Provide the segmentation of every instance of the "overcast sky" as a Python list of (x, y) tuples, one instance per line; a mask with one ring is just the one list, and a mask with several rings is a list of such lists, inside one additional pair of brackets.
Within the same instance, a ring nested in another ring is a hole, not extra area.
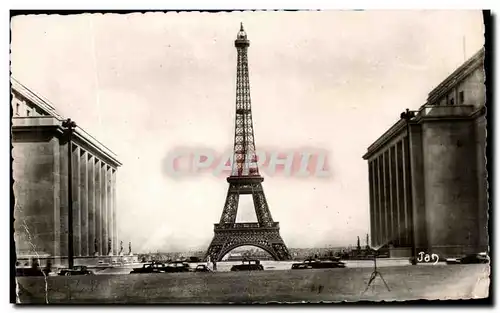
[[(282, 237), (289, 247), (315, 247), (356, 245), (356, 235), (364, 239), (369, 227), (368, 171), (362, 156), (369, 145), (394, 123), (405, 108), (416, 109), (425, 102), (428, 93), (467, 58), (473, 55), (484, 43), (481, 11), (326, 11), (322, 12), (238, 13), (190, 13), (106, 14), (63, 16), (23, 16), (14, 18), (12, 24), (12, 74), (22, 83), (51, 102), (61, 114), (72, 119), (117, 154), (123, 165), (118, 172), (119, 240), (132, 241), (133, 251), (182, 251), (188, 249), (206, 249), (213, 235), (213, 224), (220, 220), (228, 186), (224, 177), (203, 173), (179, 179), (169, 176), (165, 169), (165, 157), (178, 147), (209, 148), (221, 154), (232, 147), (234, 134), (236, 55), (234, 40), (242, 21), (251, 43), (249, 50), (250, 79), (256, 146), (269, 151), (285, 152), (306, 147), (328, 151), (329, 177), (287, 177), (282, 174), (266, 175), (263, 185), (273, 218), (280, 223)], [(242, 199), (238, 220), (252, 219), (251, 202)]]

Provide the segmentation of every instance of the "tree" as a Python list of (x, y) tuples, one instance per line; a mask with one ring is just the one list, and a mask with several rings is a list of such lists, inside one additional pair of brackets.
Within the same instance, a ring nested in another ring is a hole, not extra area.
[(358, 235), (357, 238), (357, 249), (358, 251), (361, 250), (360, 241), (360, 239)]

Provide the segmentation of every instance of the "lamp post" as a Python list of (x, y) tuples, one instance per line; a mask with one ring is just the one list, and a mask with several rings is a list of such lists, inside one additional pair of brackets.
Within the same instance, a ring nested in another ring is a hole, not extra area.
[(73, 235), (73, 206), (72, 183), (72, 140), (73, 132), (76, 127), (76, 123), (69, 118), (62, 122), (62, 126), (65, 130), (67, 138), (68, 148), (68, 267), (72, 270), (74, 263)]
[[(407, 174), (409, 185), (408, 193), (409, 195), (410, 201), (412, 201), (412, 178), (411, 161), (410, 138), (410, 120), (415, 117), (415, 111), (411, 111), (407, 108), (406, 111), (401, 113), (400, 117), (405, 120), (406, 124), (407, 139), (406, 142), (407, 160), (406, 164), (407, 168)], [(416, 266), (417, 262), (417, 257), (415, 241), (416, 232), (415, 231), (415, 217), (413, 213), (413, 204), (412, 207), (412, 214), (411, 237), (412, 255), (411, 264)]]

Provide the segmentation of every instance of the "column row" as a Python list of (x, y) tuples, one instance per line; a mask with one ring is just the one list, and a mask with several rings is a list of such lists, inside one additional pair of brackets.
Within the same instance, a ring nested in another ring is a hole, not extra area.
[(369, 184), (370, 188), (369, 192), (370, 202), (370, 222), (372, 242), (372, 246), (380, 246), (392, 243), (395, 247), (408, 246), (412, 245), (410, 239), (412, 222), (411, 195), (409, 176), (408, 159), (407, 138), (403, 137), (400, 141), (389, 147), (369, 161)]
[(72, 155), (73, 199), (73, 230), (74, 256), (84, 256), (117, 254), (116, 206), (116, 170), (109, 165), (81, 147), (73, 144)]

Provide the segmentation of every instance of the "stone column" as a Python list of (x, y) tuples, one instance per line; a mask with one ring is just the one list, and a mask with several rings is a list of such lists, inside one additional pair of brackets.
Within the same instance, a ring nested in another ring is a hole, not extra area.
[(393, 161), (394, 160), (393, 153), (393, 146), (390, 146), (388, 150), (388, 161), (389, 183), (389, 200), (390, 222), (390, 241), (394, 244), (395, 240), (397, 236), (396, 228), (396, 224), (395, 218), (396, 216), (394, 208), (394, 179), (393, 181), (394, 176)]
[(390, 234), (389, 231), (389, 208), (387, 205), (387, 201), (389, 197), (387, 187), (387, 151), (382, 152), (382, 178), (383, 190), (384, 200), (382, 204), (384, 207), (384, 239), (383, 244), (386, 244), (389, 239)]
[(113, 252), (113, 247), (114, 243), (113, 239), (112, 222), (112, 208), (111, 179), (111, 167), (108, 165), (106, 165), (106, 192), (107, 212), (106, 217), (107, 221), (106, 226), (106, 230), (108, 239), (111, 239), (111, 248), (109, 252), (107, 248), (107, 253), (111, 252), (112, 254)]
[(405, 245), (406, 235), (408, 231), (405, 224), (406, 218), (405, 211), (406, 207), (405, 205), (406, 201), (405, 192), (405, 187), (404, 170), (405, 166), (404, 151), (404, 143), (402, 139), (398, 143), (398, 154), (399, 152), (398, 161), (398, 181), (399, 187), (398, 191), (399, 199), (399, 212), (400, 218), (399, 222), (401, 231), (400, 240), (400, 245)]
[(118, 241), (117, 220), (117, 213), (116, 192), (116, 170), (112, 170), (112, 192), (113, 206), (112, 204), (113, 212), (113, 230), (114, 244), (114, 248), (115, 254), (118, 254), (119, 247), (118, 245)]
[(96, 170), (95, 193), (95, 201), (96, 207), (95, 211), (96, 231), (96, 236), (98, 244), (98, 254), (101, 255), (103, 254), (102, 245), (102, 238), (103, 240), (102, 231), (102, 198), (101, 194), (102, 188), (101, 189), (102, 181), (101, 161), (97, 159), (95, 171)]
[(381, 156), (377, 156), (377, 183), (378, 205), (379, 226), (378, 237), (378, 245), (382, 244), (383, 239), (384, 235), (383, 217), (382, 200), (382, 188), (381, 177), (382, 179), (381, 172)]
[[(59, 262), (63, 267), (68, 265), (68, 212), (69, 207), (68, 196), (68, 148), (69, 146), (67, 142), (59, 147), (59, 182), (54, 186), (55, 188), (59, 186), (59, 193), (57, 193), (60, 207), (56, 209), (59, 210), (59, 238), (60, 246), (59, 253), (55, 255), (62, 257), (55, 262)], [(15, 154), (15, 149), (11, 152)], [(55, 161), (57, 162), (57, 157)]]
[(372, 162), (368, 160), (369, 176), (369, 199), (370, 221), (370, 231), (371, 235), (372, 245), (373, 247), (375, 239), (374, 238), (376, 229), (375, 226), (375, 216), (374, 196), (374, 192), (373, 188), (374, 186), (373, 175)]
[[(64, 163), (64, 159), (61, 155), (61, 148), (59, 140), (55, 137), (52, 141), (52, 147), (54, 155), (54, 180), (53, 197), (54, 201), (53, 205), (54, 219), (54, 247), (53, 254), (56, 258), (54, 263), (60, 263), (61, 261), (59, 257), (62, 255), (62, 251), (64, 251), (61, 240), (61, 222), (60, 218), (64, 211), (64, 207), (61, 198), (61, 182), (64, 178), (61, 171), (61, 162)], [(15, 158), (14, 153), (16, 152), (12, 151), (14, 159)]]
[(399, 145), (398, 141), (395, 145), (394, 154), (394, 160), (395, 166), (394, 164), (395, 173), (394, 171), (395, 185), (395, 207), (396, 215), (396, 223), (397, 237), (395, 241), (397, 246), (401, 246), (401, 240), (402, 232), (400, 208), (400, 184), (399, 180), (400, 172), (399, 163), (400, 165), (399, 156), (400, 158)]
[[(439, 182), (447, 189), (459, 194), (460, 201), (452, 203), (452, 209), (449, 213), (443, 215), (445, 219), (453, 215), (457, 218), (457, 213), (462, 211), (462, 205), (467, 206), (467, 194), (477, 200), (477, 194), (470, 194), (474, 189), (465, 184), (466, 188), (462, 189), (453, 188), (452, 185), (441, 180), (433, 181), (433, 177), (439, 176), (440, 171), (448, 169), (459, 169), (451, 171), (450, 179), (453, 183), (466, 181), (466, 178), (460, 175), (463, 169), (472, 164), (463, 160), (474, 160), (474, 155), (471, 155), (465, 146), (463, 140), (467, 140), (469, 145), (473, 137), (474, 132), (469, 121), (453, 122), (453, 129), (444, 121), (438, 123), (425, 121), (420, 124), (410, 124), (410, 137), (411, 177), (410, 226), (412, 230), (414, 243), (417, 253), (424, 250), (431, 254), (434, 245), (440, 245), (435, 241), (429, 245), (428, 236), (438, 235), (434, 238), (444, 238), (445, 234), (449, 229), (439, 229), (435, 226), (427, 226), (428, 221), (434, 220), (435, 214), (445, 213), (441, 210), (444, 200), (439, 198)], [(451, 138), (451, 149), (459, 148), (461, 166), (448, 159), (454, 153), (446, 148)], [(465, 216), (461, 220), (462, 226), (459, 232), (448, 238), (456, 238), (465, 233), (465, 223), (475, 223)], [(436, 126), (441, 127), (445, 132), (449, 132), (453, 135), (447, 139), (445, 133), (436, 132)], [(430, 204), (426, 205), (426, 199), (434, 199), (439, 205)], [(441, 140), (443, 145), (436, 150), (431, 149)], [(464, 171), (468, 178), (472, 174), (474, 170)], [(426, 195), (426, 184), (433, 187), (427, 189), (430, 195)], [(437, 161), (445, 165), (435, 168), (431, 167), (438, 165)], [(436, 152), (440, 154), (439, 161), (435, 159)], [(425, 129), (426, 140), (423, 139), (423, 129)], [(425, 143), (426, 150), (424, 154), (423, 141)], [(477, 234), (476, 229), (470, 234)], [(452, 242), (445, 240), (445, 244)], [(428, 127), (432, 129), (429, 134)], [(476, 205), (473, 210), (478, 210)]]
[(101, 160), (101, 166), (100, 170), (101, 174), (101, 227), (101, 240), (102, 254), (107, 255), (108, 236), (106, 226), (107, 228), (107, 205), (106, 188), (107, 184), (106, 177), (106, 164)]
[(382, 171), (383, 179), (382, 177), (383, 189), (383, 195), (384, 199), (383, 203), (384, 213), (384, 231), (385, 233), (384, 240), (383, 244), (387, 244), (388, 241), (390, 236), (390, 222), (389, 213), (390, 215), (388, 204), (389, 197), (388, 192), (388, 181), (387, 177), (388, 175), (387, 158), (388, 160), (387, 154), (387, 150), (385, 150), (382, 154)]
[(96, 227), (95, 216), (95, 179), (96, 175), (95, 168), (95, 159), (93, 155), (89, 154), (88, 167), (87, 166), (88, 176), (88, 233), (88, 237), (89, 255), (94, 255), (95, 251), (94, 243), (96, 238), (95, 225)]
[(83, 150), (80, 157), (80, 180), (79, 184), (80, 188), (80, 196), (81, 218), (80, 216), (81, 224), (81, 255), (85, 256), (89, 256), (88, 235), (88, 155), (87, 151)]
[(404, 223), (405, 229), (404, 242), (407, 247), (410, 243), (409, 238), (410, 240), (409, 217), (409, 201), (411, 201), (409, 198), (409, 189), (408, 172), (408, 168), (407, 164), (408, 160), (407, 149), (407, 139), (405, 136), (402, 141), (402, 153), (403, 175), (404, 197)]
[(371, 187), (373, 191), (374, 195), (374, 234), (372, 234), (372, 242), (375, 247), (378, 243), (378, 237), (379, 239), (378, 233), (380, 229), (378, 223), (379, 219), (378, 206), (378, 192), (377, 188), (378, 184), (377, 177), (377, 167), (376, 159), (373, 159), (371, 163), (372, 174), (373, 180), (373, 184)]
[(74, 144), (73, 143), (72, 159), (73, 157), (72, 166), (72, 179), (73, 201), (73, 240), (74, 256), (81, 256), (81, 211), (80, 204), (81, 204), (80, 195), (80, 147)]

